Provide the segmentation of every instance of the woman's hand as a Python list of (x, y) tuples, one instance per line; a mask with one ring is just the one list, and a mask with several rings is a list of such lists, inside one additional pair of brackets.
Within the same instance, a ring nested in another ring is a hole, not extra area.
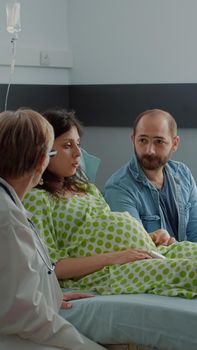
[(123, 264), (136, 261), (136, 260), (151, 259), (151, 255), (146, 251), (138, 249), (128, 248), (130, 249), (124, 250), (107, 252), (90, 256), (86, 256), (73, 258), (67, 258), (63, 259), (56, 263), (55, 272), (59, 280), (60, 279), (79, 278), (100, 270), (107, 266), (118, 264)]
[(108, 253), (105, 256), (107, 260), (106, 262), (106, 266), (108, 265), (119, 264), (123, 264), (136, 261), (139, 260), (147, 259), (151, 259), (152, 258), (150, 254), (146, 251), (138, 249), (134, 249), (130, 248), (128, 249), (123, 251), (119, 251)]
[(94, 297), (94, 295), (89, 293), (72, 292), (68, 292), (70, 293), (64, 293), (63, 298), (62, 304), (61, 307), (63, 309), (70, 309), (72, 307), (72, 303), (71, 303), (68, 301), (73, 300), (85, 298)]
[(160, 229), (156, 231), (155, 231), (152, 233), (150, 235), (152, 239), (156, 246), (162, 245), (167, 246), (171, 244), (176, 242), (175, 238), (170, 236), (168, 232), (164, 229)]

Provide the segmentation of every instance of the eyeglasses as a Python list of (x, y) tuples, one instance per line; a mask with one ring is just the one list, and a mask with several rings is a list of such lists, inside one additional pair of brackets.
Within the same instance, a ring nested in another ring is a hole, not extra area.
[(48, 152), (49, 158), (50, 158), (54, 157), (57, 153), (57, 151), (53, 149), (52, 150)]

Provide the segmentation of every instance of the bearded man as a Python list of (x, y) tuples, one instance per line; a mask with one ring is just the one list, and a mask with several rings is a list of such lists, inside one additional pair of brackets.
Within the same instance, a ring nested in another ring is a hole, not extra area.
[(170, 159), (172, 155), (177, 149), (179, 142), (179, 136), (177, 136), (177, 125), (175, 119), (168, 112), (158, 109), (152, 109), (142, 113), (135, 119), (131, 136), (135, 153), (129, 162), (123, 166), (110, 177), (106, 183), (104, 191), (104, 196), (112, 211), (127, 211), (134, 217), (142, 223), (146, 231), (150, 233), (157, 230), (161, 233), (155, 242), (157, 245), (169, 243), (164, 238), (166, 232), (175, 240), (180, 241), (186, 240), (197, 242), (197, 189), (195, 181), (188, 167), (184, 164)]

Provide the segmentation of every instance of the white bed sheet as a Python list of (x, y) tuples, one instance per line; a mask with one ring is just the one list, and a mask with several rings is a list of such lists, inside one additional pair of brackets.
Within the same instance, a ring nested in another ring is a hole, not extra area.
[(189, 300), (176, 297), (168, 297), (144, 294), (138, 294), (136, 295), (95, 296), (94, 298), (84, 299), (73, 301), (73, 308), (69, 310), (61, 310), (61, 315), (77, 327), (78, 330), (91, 339), (102, 344), (125, 344), (134, 343), (157, 348), (163, 350), (197, 350), (197, 299)]

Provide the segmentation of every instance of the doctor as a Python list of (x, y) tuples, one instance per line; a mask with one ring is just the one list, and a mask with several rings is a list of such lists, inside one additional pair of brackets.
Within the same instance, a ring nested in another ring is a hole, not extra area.
[(69, 349), (98, 350), (104, 348), (80, 335), (75, 328), (58, 314), (60, 306), (65, 308), (71, 305), (66, 301), (78, 297), (85, 297), (90, 295), (73, 294), (63, 295), (59, 287), (57, 280), (53, 271), (54, 267), (49, 258), (47, 251), (38, 234), (32, 232), (33, 228), (21, 203), (24, 194), (39, 182), (42, 174), (49, 161), (49, 157), (56, 154), (51, 149), (54, 137), (52, 127), (40, 114), (31, 110), (19, 110), (15, 112), (6, 112), (0, 113), (0, 350), (42, 350)]

